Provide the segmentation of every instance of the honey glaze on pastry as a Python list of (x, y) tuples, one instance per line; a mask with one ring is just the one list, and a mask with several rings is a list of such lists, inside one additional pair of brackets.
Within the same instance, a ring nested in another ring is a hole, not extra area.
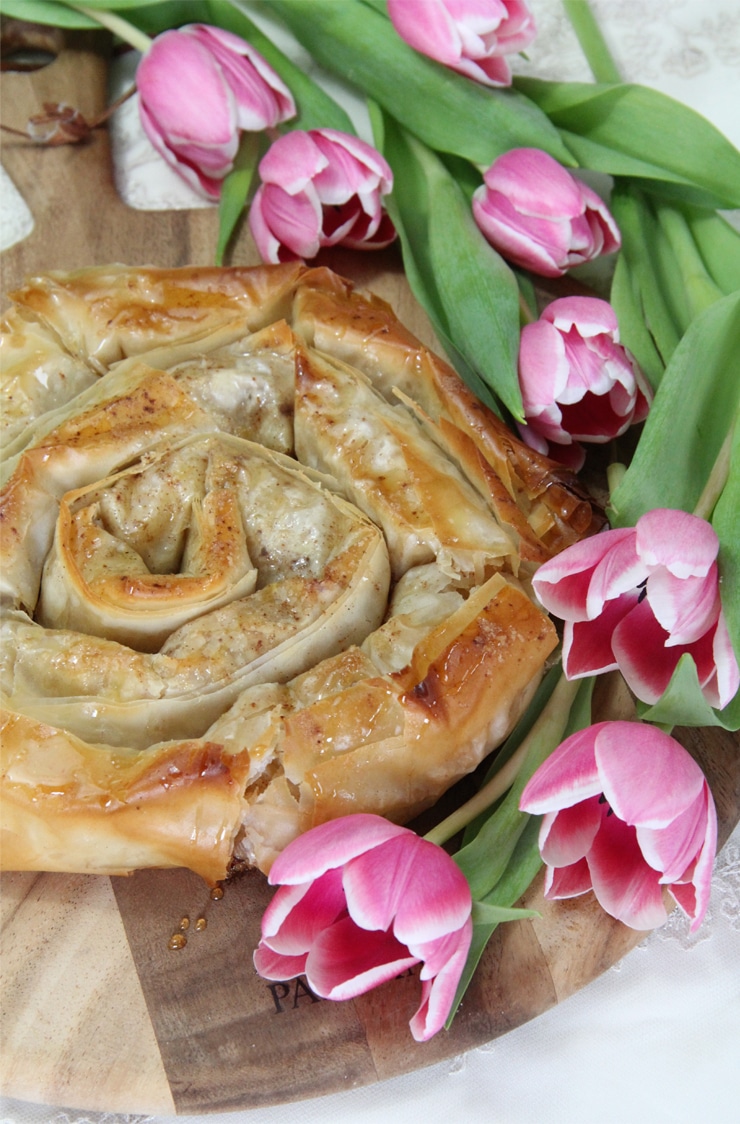
[(266, 870), (287, 842), (316, 823), (354, 811), (372, 811), (403, 823), (428, 806), (505, 738), (531, 697), (556, 642), (555, 629), (527, 591), (537, 564), (598, 526), (598, 518), (573, 478), (521, 444), (469, 391), (450, 367), (421, 345), (397, 320), (389, 306), (328, 271), (293, 265), (249, 269), (155, 270), (113, 266), (33, 278), (17, 293), (4, 323), (2, 396), (8, 411), (0, 499), (2, 758), (0, 833), (2, 868), (113, 874), (150, 866), (187, 866), (216, 883), (236, 861)]

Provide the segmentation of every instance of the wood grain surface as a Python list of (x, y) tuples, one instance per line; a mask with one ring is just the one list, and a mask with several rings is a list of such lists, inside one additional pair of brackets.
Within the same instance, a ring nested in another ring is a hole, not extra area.
[[(413, 1042), (407, 1024), (418, 1003), (419, 981), (413, 972), (351, 1003), (319, 1001), (301, 981), (270, 985), (255, 974), (250, 959), (270, 890), (261, 874), (248, 873), (227, 884), (222, 900), (212, 900), (204, 883), (190, 872), (149, 871), (118, 879), (25, 873), (2, 875), (1, 938), (0, 1080), (4, 1094), (29, 1101), (92, 1110), (166, 1114), (222, 1111), (291, 1101), (367, 1084), (425, 1066), (485, 1042), (542, 1013), (588, 983), (643, 939), (603, 913), (591, 896), (552, 904), (542, 898), (540, 878), (525, 899), (542, 917), (501, 926), (494, 935), (452, 1028), (423, 1046)], [(31, 208), (35, 224), (32, 236), (0, 257), (4, 296), (30, 272), (112, 262), (169, 266), (211, 263), (217, 230), (215, 210), (143, 213), (125, 207), (114, 188), (107, 132), (99, 129), (88, 145), (46, 149), (4, 136), (2, 163)], [(33, 73), (4, 72), (1, 82), (3, 121), (19, 129), (46, 101), (69, 102), (91, 117), (105, 105), (106, 61), (104, 36), (72, 36), (54, 63)], [(407, 289), (397, 250), (371, 255), (332, 253), (325, 264), (382, 295), (425, 342), (435, 343), (428, 323)], [(740, 759), (733, 735), (702, 729), (678, 733), (708, 774), (718, 806), (722, 843), (740, 818)], [(235, 265), (257, 261), (247, 233), (241, 231), (231, 257)], [(189, 918), (186, 947), (174, 952), (167, 945), (183, 918)]]

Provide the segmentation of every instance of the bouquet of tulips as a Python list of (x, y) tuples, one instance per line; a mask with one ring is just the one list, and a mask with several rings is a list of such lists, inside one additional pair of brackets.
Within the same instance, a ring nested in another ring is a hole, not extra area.
[[(220, 207), (219, 262), (244, 207), (262, 260), (310, 259), (328, 245), (371, 251), (400, 239), (406, 277), (452, 361), (474, 391), (537, 449), (579, 471), (593, 443), (610, 448), (608, 529), (565, 550), (537, 570), (533, 584), (541, 604), (563, 624), (562, 661), (548, 676), (475, 797), (423, 837), (374, 815), (351, 816), (314, 828), (285, 848), (269, 875), (278, 889), (265, 915), (255, 965), (266, 978), (287, 979), (303, 972), (317, 996), (348, 999), (421, 964), (422, 1002), (410, 1026), (415, 1039), (426, 1040), (450, 1021), (495, 926), (527, 913), (514, 905), (545, 863), (545, 895), (565, 899), (592, 890), (605, 911), (638, 930), (663, 923), (665, 887), (697, 928), (707, 908), (717, 832), (713, 798), (700, 768), (670, 732), (674, 725), (740, 727), (740, 368), (740, 235), (719, 211), (740, 207), (740, 153), (701, 116), (655, 91), (622, 82), (585, 1), (562, 0), (595, 76), (594, 84), (513, 78), (508, 59), (536, 36), (535, 19), (524, 0), (277, 0), (258, 6), (226, 0), (88, 0), (84, 7), (61, 0), (3, 0), (4, 13), (70, 27), (105, 26), (142, 52), (136, 79), (142, 125), (157, 150), (189, 183)], [(256, 14), (280, 21), (319, 64), (366, 96), (374, 143), (359, 138), (345, 110), (277, 48)], [(638, 721), (591, 721), (594, 677), (619, 670), (636, 700)], [(606, 292), (596, 295), (577, 282), (543, 307), (537, 278), (558, 279), (604, 255), (613, 263)], [(583, 179), (583, 168), (610, 177), (609, 205)], [(454, 853), (441, 845), (464, 833)]]

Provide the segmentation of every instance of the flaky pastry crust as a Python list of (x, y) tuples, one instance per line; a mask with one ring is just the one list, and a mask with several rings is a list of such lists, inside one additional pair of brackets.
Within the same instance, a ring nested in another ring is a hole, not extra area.
[(532, 695), (557, 640), (553, 625), (529, 595), (528, 581), (535, 566), (596, 526), (593, 509), (572, 478), (519, 442), (442, 361), (405, 330), (387, 304), (328, 271), (294, 264), (273, 267), (165, 270), (111, 266), (31, 278), (16, 295), (0, 331), (4, 430), (0, 508), (2, 760), (0, 823), (2, 868), (118, 874), (149, 866), (187, 866), (214, 882), (242, 861), (266, 870), (289, 840), (316, 823), (353, 811), (373, 811), (403, 823), (428, 806), (506, 737)]

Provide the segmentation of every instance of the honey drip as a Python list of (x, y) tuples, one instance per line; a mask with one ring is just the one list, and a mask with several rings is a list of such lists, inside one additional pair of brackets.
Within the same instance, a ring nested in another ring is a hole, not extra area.
[[(171, 950), (178, 950), (184, 948), (187, 944), (187, 938), (185, 934), (191, 927), (190, 917), (185, 915), (181, 918), (178, 928), (169, 939), (167, 947)], [(194, 931), (199, 932), (204, 931), (208, 925), (206, 914), (207, 904), (205, 909), (198, 915), (193, 925)], [(218, 901), (222, 899), (224, 895), (223, 887), (219, 884), (210, 889), (209, 900)]]

